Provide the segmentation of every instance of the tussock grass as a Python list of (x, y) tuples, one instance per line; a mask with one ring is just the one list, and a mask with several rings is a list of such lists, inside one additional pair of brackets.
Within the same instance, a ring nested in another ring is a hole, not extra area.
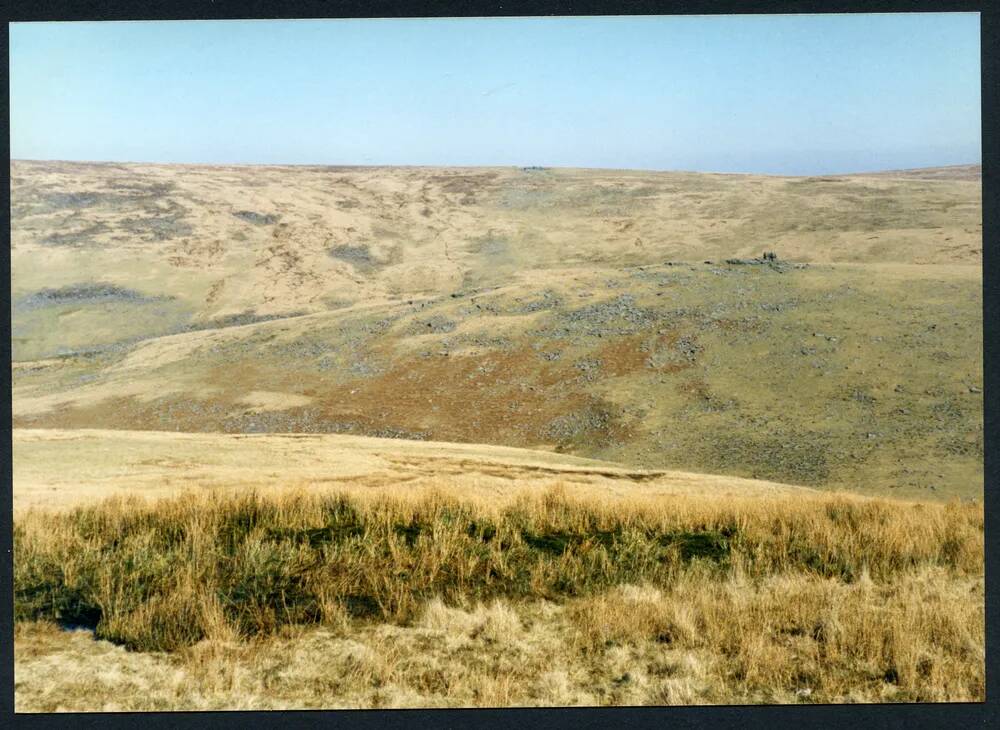
[[(622, 500), (575, 497), (562, 488), (489, 503), (438, 491), (407, 495), (200, 494), (153, 502), (119, 499), (62, 513), (26, 512), (15, 523), (15, 617), (24, 627), (52, 621), (93, 627), (96, 637), (142, 652), (172, 652), (172, 662), (189, 662), (209, 645), (232, 661), (248, 661), (248, 645), (270, 653), (297, 632), (319, 631), (358, 644), (367, 670), (307, 701), (300, 693), (290, 706), (336, 705), (633, 703), (980, 699), (983, 695), (983, 511), (979, 503), (918, 504), (821, 493), (720, 500), (705, 495)], [(452, 649), (469, 642), (516, 655), (508, 672), (486, 687)], [(438, 657), (437, 681), (421, 684), (408, 666), (427, 651)], [(413, 640), (394, 653), (370, 642), (381, 631), (397, 631)], [(427, 636), (461, 637), (431, 651)], [(387, 687), (401, 692), (373, 698), (368, 690)]]
[(891, 584), (877, 584), (866, 576), (853, 583), (807, 575), (781, 574), (750, 584), (740, 580), (711, 581), (689, 574), (664, 593), (650, 588), (639, 594), (621, 589), (572, 605), (569, 617), (578, 630), (574, 640), (584, 653), (618, 646), (639, 646), (658, 643), (702, 651), (717, 657), (715, 692), (721, 685), (743, 700), (782, 701), (782, 693), (840, 701), (852, 697), (866, 701), (889, 699), (905, 701), (971, 700), (984, 697), (984, 651), (982, 581), (958, 580), (944, 570), (927, 568), (898, 576)]

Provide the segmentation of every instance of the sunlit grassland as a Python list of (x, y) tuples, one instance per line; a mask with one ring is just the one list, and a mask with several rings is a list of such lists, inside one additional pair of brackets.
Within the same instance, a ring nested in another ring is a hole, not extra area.
[[(115, 690), (116, 679), (66, 674), (19, 693), (19, 707), (126, 708), (573, 704), (647, 704), (733, 702), (978, 700), (984, 695), (983, 514), (981, 504), (956, 502), (923, 504), (823, 493), (722, 500), (697, 495), (623, 501), (576, 497), (557, 489), (490, 503), (438, 491), (407, 495), (195, 495), (157, 501), (114, 500), (59, 514), (27, 512), (15, 524), (15, 612), (18, 623), (18, 679), (29, 678), (43, 660), (54, 623), (89, 626), (103, 642), (81, 644), (73, 634), (64, 657), (106, 646), (104, 663), (143, 663), (128, 682), (140, 682), (169, 665), (172, 679), (151, 693)], [(254, 669), (269, 665), (270, 681)]]

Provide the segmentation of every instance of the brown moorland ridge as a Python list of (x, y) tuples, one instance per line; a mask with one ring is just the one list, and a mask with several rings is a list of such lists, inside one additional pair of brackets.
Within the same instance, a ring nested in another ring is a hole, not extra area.
[(868, 176), (881, 177), (889, 177), (901, 179), (948, 180), (963, 180), (980, 181), (982, 176), (982, 164), (968, 164), (937, 167), (916, 168), (882, 171), (864, 174)]
[[(978, 496), (982, 491), (981, 190), (972, 168), (921, 180), (910, 173), (805, 178), (600, 170), (485, 168), (224, 167), (15, 161), (11, 163), (14, 422), (16, 428), (103, 428), (200, 432), (335, 433), (547, 449), (649, 469), (676, 469), (910, 496)], [(777, 263), (754, 262), (765, 249), (778, 252)]]

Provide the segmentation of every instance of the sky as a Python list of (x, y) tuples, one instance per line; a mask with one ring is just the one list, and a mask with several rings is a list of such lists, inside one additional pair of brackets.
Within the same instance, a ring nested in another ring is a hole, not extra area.
[(10, 125), (12, 158), (226, 164), (525, 165), (745, 172), (802, 175), (977, 163), (981, 156), (979, 15), (972, 13), (767, 16), (302, 20), (19, 23), (10, 26)]

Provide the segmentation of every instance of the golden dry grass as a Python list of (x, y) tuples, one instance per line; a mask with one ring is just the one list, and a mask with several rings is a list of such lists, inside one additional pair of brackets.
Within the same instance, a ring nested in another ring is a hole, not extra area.
[[(17, 709), (151, 709), (800, 702), (975, 701), (984, 695), (983, 512), (979, 503), (920, 504), (809, 492), (726, 500), (696, 494), (622, 501), (555, 490), (500, 503), (432, 490), (408, 494), (195, 495), (149, 503), (119, 499), (58, 514), (29, 510), (16, 523)], [(55, 632), (56, 620), (90, 623), (103, 641)]]
[(809, 491), (799, 487), (767, 481), (675, 471), (653, 471), (629, 468), (620, 464), (548, 452), (489, 445), (415, 441), (330, 434), (199, 434), (105, 430), (13, 429), (14, 514), (29, 508), (63, 510), (113, 496), (160, 498), (193, 489), (277, 492), (300, 487), (311, 491), (398, 492), (438, 486), (468, 495), (506, 501), (519, 492), (540, 491), (561, 482), (577, 493), (632, 499), (637, 496), (711, 494), (719, 497)]

